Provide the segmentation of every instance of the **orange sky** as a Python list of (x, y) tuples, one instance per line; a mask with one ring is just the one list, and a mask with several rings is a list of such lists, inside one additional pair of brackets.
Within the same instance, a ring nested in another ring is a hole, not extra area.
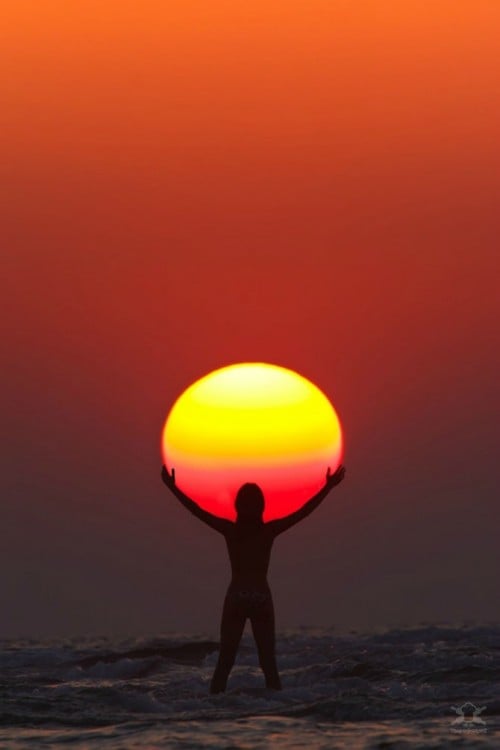
[[(4, 524), (9, 531), (2, 573), (10, 614), (4, 632), (124, 629), (132, 585), (136, 593), (131, 629), (217, 628), (210, 597), (222, 596), (226, 574), (223, 548), (167, 497), (159, 479), (158, 437), (167, 411), (185, 386), (214, 368), (238, 361), (271, 361), (300, 371), (333, 399), (346, 432), (348, 478), (333, 498), (276, 550), (272, 577), (282, 624), (370, 624), (417, 618), (493, 617), (496, 528), (498, 388), (499, 78), (500, 5), (489, 0), (389, 1), (144, 2), (7, 0), (3, 3), (0, 42), (2, 233), (4, 284), (1, 321), (7, 359), (1, 375), (6, 426)], [(174, 573), (183, 563), (186, 538), (200, 551), (187, 566), (200, 604), (188, 603)], [(297, 546), (315, 584), (294, 590)], [(333, 589), (328, 603), (318, 594), (326, 580)], [(175, 616), (163, 600), (178, 600)]]

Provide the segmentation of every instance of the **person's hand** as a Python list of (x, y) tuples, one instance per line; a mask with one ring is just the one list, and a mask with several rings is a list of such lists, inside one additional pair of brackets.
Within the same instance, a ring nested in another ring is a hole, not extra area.
[(168, 471), (167, 466), (163, 465), (161, 474), (163, 482), (165, 483), (167, 487), (171, 488), (175, 486), (175, 470), (173, 467), (171, 474)]
[(334, 474), (332, 476), (330, 467), (328, 467), (326, 478), (326, 485), (332, 488), (340, 483), (344, 478), (346, 470), (344, 466), (340, 465)]

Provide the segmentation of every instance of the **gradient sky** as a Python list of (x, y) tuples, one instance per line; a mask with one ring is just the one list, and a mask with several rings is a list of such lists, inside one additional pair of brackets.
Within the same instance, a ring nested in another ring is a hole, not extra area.
[(0, 27), (2, 334), (3, 448), (0, 565), (1, 636), (189, 631), (216, 635), (229, 570), (223, 539), (184, 510), (160, 482), (160, 432), (169, 407), (188, 384), (215, 368), (239, 361), (267, 361), (297, 370), (317, 384), (334, 403), (345, 428), (347, 478), (313, 515), (276, 542), (270, 572), (279, 629), (300, 625), (347, 628), (438, 621), (498, 619), (499, 373), (500, 87), (499, 75), (500, 4), (487, 0), (398, 1), (282, 0), (252, 1), (4, 0)]

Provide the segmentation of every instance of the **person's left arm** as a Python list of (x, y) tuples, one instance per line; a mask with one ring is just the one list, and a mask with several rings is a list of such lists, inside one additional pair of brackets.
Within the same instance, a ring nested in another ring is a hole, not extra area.
[(204, 510), (194, 501), (179, 489), (175, 482), (175, 469), (172, 469), (172, 473), (169, 473), (167, 468), (163, 465), (162, 470), (162, 479), (165, 484), (183, 505), (195, 516), (208, 525), (221, 533), (225, 534), (233, 524), (229, 520), (221, 518)]
[(325, 484), (322, 489), (299, 509), (285, 517), (268, 522), (266, 525), (275, 537), (290, 528), (313, 512), (322, 502), (329, 492), (343, 480), (345, 475), (345, 468), (341, 465), (332, 476), (329, 468), (327, 472)]

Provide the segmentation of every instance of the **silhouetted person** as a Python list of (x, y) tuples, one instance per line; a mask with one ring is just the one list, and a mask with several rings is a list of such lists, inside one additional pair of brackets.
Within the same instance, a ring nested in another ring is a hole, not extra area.
[(238, 491), (235, 502), (237, 517), (235, 522), (220, 518), (202, 509), (176, 486), (174, 468), (171, 475), (163, 466), (162, 477), (164, 482), (186, 508), (207, 524), (224, 535), (230, 557), (232, 576), (224, 602), (220, 634), (220, 652), (210, 687), (210, 692), (217, 693), (225, 690), (228, 677), (233, 665), (247, 617), (250, 621), (257, 648), (260, 664), (265, 676), (267, 688), (282, 689), (275, 658), (275, 637), (273, 601), (267, 578), (271, 549), (275, 537), (288, 529), (311, 513), (322, 501), (333, 487), (340, 483), (344, 477), (345, 469), (341, 466), (332, 476), (328, 468), (325, 486), (298, 510), (285, 517), (265, 523), (262, 518), (265, 502), (263, 493), (258, 485), (249, 483), (243, 485)]

